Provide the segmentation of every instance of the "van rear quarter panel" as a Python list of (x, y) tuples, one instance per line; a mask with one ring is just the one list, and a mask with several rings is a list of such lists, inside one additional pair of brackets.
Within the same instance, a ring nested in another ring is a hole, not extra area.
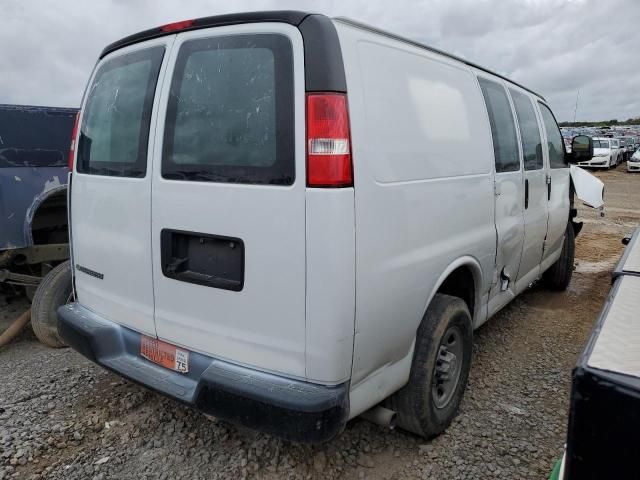
[(476, 289), (477, 298), (489, 289), (495, 256), (495, 240), (491, 135), (481, 94), (475, 77), (466, 65), (399, 41), (336, 22), (345, 64), (350, 113), (354, 168), (356, 241), (356, 327), (352, 376), (352, 385), (356, 385), (373, 373), (397, 362), (409, 354), (420, 321), (447, 268), (464, 256), (480, 266), (482, 274)]

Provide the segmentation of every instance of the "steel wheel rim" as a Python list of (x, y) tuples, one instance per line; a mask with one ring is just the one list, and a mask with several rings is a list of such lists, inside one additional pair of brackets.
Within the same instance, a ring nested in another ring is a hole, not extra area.
[(455, 325), (447, 329), (440, 342), (436, 359), (436, 364), (434, 368), (432, 386), (432, 400), (435, 407), (439, 409), (445, 408), (449, 403), (453, 397), (458, 385), (462, 368), (464, 357), (464, 353), (463, 338), (461, 329)]

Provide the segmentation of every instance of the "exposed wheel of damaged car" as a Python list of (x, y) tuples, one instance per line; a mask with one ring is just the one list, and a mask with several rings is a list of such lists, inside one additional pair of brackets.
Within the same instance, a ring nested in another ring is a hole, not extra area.
[(59, 307), (68, 303), (72, 300), (71, 270), (69, 261), (65, 261), (54, 268), (46, 275), (36, 290), (33, 298), (31, 316), (31, 321), (34, 332), (37, 337), (42, 343), (55, 348), (66, 346), (58, 332), (57, 311)]

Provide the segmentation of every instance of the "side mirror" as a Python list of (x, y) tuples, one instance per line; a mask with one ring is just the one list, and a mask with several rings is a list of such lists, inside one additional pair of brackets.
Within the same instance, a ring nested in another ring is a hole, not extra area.
[(589, 160), (593, 157), (593, 141), (591, 137), (584, 135), (580, 135), (573, 138), (571, 148), (571, 152), (569, 155), (569, 161), (574, 163), (582, 161)]

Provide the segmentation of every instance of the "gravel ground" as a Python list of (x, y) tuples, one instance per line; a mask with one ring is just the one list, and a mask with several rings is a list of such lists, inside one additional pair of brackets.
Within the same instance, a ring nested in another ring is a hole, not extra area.
[[(566, 427), (570, 374), (609, 288), (609, 273), (622, 252), (620, 238), (640, 221), (640, 176), (628, 175), (620, 168), (614, 171), (597, 173), (607, 184), (608, 215), (602, 219), (594, 210), (580, 209), (586, 226), (577, 241), (577, 261), (573, 280), (567, 292), (550, 293), (538, 286), (526, 292), (475, 333), (473, 367), (460, 414), (445, 434), (429, 442), (401, 431), (390, 432), (359, 419), (350, 422), (345, 432), (330, 444), (315, 446), (293, 444), (215, 420), (211, 420), (183, 406), (126, 381), (95, 366), (70, 349), (51, 350), (39, 344), (29, 329), (11, 344), (0, 350), (0, 478), (102, 479), (117, 478), (153, 479), (178, 478), (322, 478), (421, 479), (547, 478), (556, 459), (562, 455)], [(29, 306), (24, 299), (15, 299), (6, 306), (0, 298), (0, 321), (15, 317)]]

